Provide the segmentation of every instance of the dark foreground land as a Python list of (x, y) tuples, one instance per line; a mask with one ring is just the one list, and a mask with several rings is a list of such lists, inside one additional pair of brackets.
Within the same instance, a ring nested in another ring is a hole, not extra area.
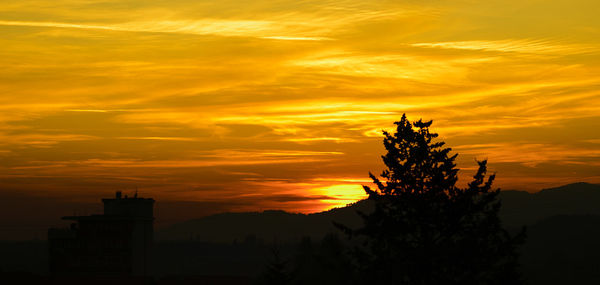
[[(355, 216), (356, 209), (369, 210), (368, 203), (360, 202), (351, 206), (311, 215), (293, 214), (280, 211), (269, 211), (258, 213), (235, 213), (215, 215), (174, 225), (156, 232), (157, 240), (154, 246), (153, 269), (149, 277), (157, 284), (252, 284), (272, 259), (274, 246), (283, 260), (292, 263), (308, 248), (321, 253), (331, 246), (331, 233), (343, 242), (346, 238), (331, 225), (331, 220), (353, 225), (358, 224), (360, 220)], [(527, 241), (521, 249), (521, 271), (527, 284), (600, 284), (600, 186), (581, 183), (541, 191), (535, 194), (517, 191), (504, 191), (502, 195), (503, 207), (501, 215), (504, 223), (508, 228), (517, 230), (523, 225), (527, 226)], [(22, 284), (49, 283), (47, 260), (47, 246), (45, 241), (0, 241), (0, 283), (7, 284), (18, 282)], [(55, 283), (68, 284), (83, 284), (77, 277)], [(99, 284), (119, 284), (117, 279), (96, 279)], [(126, 284), (135, 284), (146, 280), (128, 280)]]

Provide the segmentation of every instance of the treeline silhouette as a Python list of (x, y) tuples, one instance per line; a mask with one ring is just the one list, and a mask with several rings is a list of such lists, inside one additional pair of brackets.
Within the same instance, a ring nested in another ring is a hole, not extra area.
[[(552, 215), (527, 225), (527, 240), (521, 248), (520, 269), (525, 284), (537, 285), (582, 284), (600, 284), (599, 270), (600, 266), (600, 215), (592, 214), (570, 214), (566, 215)], [(210, 242), (186, 239), (182, 240), (160, 241), (155, 242), (152, 275), (158, 280), (163, 278), (176, 279), (192, 279), (198, 276), (222, 276), (245, 277), (248, 283), (256, 283), (272, 261), (272, 249), (275, 237), (263, 238), (250, 234), (237, 239), (235, 243), (230, 239), (219, 242)], [(0, 241), (0, 284), (11, 284), (2, 281), (8, 278), (22, 280), (26, 280), (31, 277), (47, 275), (47, 253), (45, 241)], [(282, 260), (286, 261), (285, 271), (293, 276), (312, 272), (308, 270), (295, 270), (297, 262), (310, 265), (298, 267), (303, 268), (318, 267), (320, 271), (327, 268), (307, 257), (315, 254), (315, 260), (322, 260), (320, 250), (323, 246), (324, 234), (320, 237), (299, 237), (289, 240), (276, 242)], [(328, 235), (337, 235), (337, 239), (344, 244), (348, 239), (339, 232), (332, 232)], [(305, 251), (302, 242), (310, 241), (312, 251)], [(572, 185), (561, 190), (568, 193), (578, 185)], [(301, 260), (296, 259), (302, 252), (307, 252)], [(600, 186), (592, 185), (596, 187), (594, 192), (600, 193)], [(314, 275), (302, 279), (316, 278)], [(37, 284), (24, 282), (19, 284)], [(184, 283), (167, 283), (171, 284), (186, 284)], [(595, 199), (599, 204), (600, 199)]]

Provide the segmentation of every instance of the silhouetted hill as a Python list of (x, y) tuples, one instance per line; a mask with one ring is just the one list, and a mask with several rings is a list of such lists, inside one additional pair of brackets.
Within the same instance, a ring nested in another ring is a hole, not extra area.
[(217, 214), (172, 225), (157, 232), (156, 236), (158, 240), (192, 240), (212, 242), (231, 242), (236, 241), (241, 242), (246, 239), (257, 239), (270, 242), (274, 240), (283, 241), (292, 241), (307, 236), (320, 239), (324, 234), (337, 231), (331, 222), (334, 221), (358, 227), (360, 220), (356, 210), (368, 211), (370, 201), (360, 201), (349, 206), (312, 214), (290, 213), (278, 210), (270, 210), (262, 212), (227, 213)]
[(502, 191), (500, 196), (502, 201), (501, 217), (506, 226), (510, 228), (519, 227), (523, 225), (529, 225), (546, 218), (558, 215), (600, 215), (600, 185), (585, 183), (575, 183), (553, 188), (545, 189), (535, 193), (530, 193), (523, 191)]
[[(290, 213), (282, 211), (272, 211), (241, 213), (226, 213), (209, 216), (172, 225), (157, 232), (157, 240), (195, 240), (211, 242), (232, 242), (236, 240), (241, 241), (247, 238), (254, 238), (270, 241), (276, 239), (282, 241), (293, 241), (305, 236), (320, 238), (328, 232), (337, 232), (331, 221), (338, 222), (352, 226), (358, 226), (361, 222), (360, 217), (356, 214), (356, 210), (369, 211), (370, 201), (360, 201), (348, 206), (314, 214), (306, 214)], [(558, 215), (600, 215), (600, 185), (584, 183), (575, 183), (555, 188), (545, 189), (535, 193), (511, 190), (501, 192), (502, 205), (501, 216), (503, 221), (508, 228), (519, 228), (524, 225), (531, 225), (543, 219)]]

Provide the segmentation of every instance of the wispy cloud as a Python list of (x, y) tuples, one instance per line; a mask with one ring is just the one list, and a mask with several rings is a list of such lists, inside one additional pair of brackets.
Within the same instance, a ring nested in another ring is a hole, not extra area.
[(331, 38), (323, 37), (301, 37), (295, 36), (297, 37), (291, 36), (263, 36), (265, 37), (260, 37), (264, 39), (283, 40), (300, 41), (316, 41), (327, 40), (331, 40)]
[(48, 147), (62, 142), (66, 142), (87, 141), (101, 139), (96, 136), (73, 134), (14, 134), (8, 135), (0, 133), (3, 138), (0, 142), (0, 146), (5, 145), (27, 146), (40, 147)]
[(16, 21), (12, 21), (0, 20), (0, 26), (13, 26), (78, 29), (130, 32), (161, 33), (170, 33), (196, 35), (205, 35), (235, 37), (254, 37), (275, 40), (308, 41), (313, 41), (328, 40), (328, 37), (310, 36), (305, 34), (312, 34), (305, 28), (299, 27), (300, 31), (289, 34), (289, 26), (294, 26), (297, 24), (287, 23), (278, 23), (270, 21), (246, 20), (202, 19), (204, 20), (172, 20), (132, 22), (117, 24), (88, 24), (56, 22)]
[(593, 150), (585, 148), (577, 148), (567, 145), (532, 143), (503, 143), (499, 144), (465, 145), (454, 147), (459, 153), (472, 155), (488, 159), (496, 163), (518, 163), (530, 167), (534, 167), (542, 163), (572, 164), (580, 162), (586, 164), (581, 159), (600, 159), (600, 149)]
[(200, 140), (198, 138), (184, 137), (119, 137), (119, 139), (128, 140), (146, 140), (165, 141), (196, 141)]
[(409, 45), (415, 47), (450, 49), (472, 50), (475, 51), (512, 52), (523, 53), (557, 55), (584, 53), (594, 52), (598, 52), (599, 47), (595, 45), (581, 44), (566, 44), (550, 40), (518, 39), (509, 39), (505, 40), (475, 40), (467, 41), (445, 42), (415, 43)]
[(350, 138), (346, 138), (328, 137), (310, 137), (308, 138), (294, 138), (284, 139), (287, 141), (303, 143), (310, 143), (326, 141), (330, 141), (338, 143), (346, 142), (350, 142), (357, 141)]

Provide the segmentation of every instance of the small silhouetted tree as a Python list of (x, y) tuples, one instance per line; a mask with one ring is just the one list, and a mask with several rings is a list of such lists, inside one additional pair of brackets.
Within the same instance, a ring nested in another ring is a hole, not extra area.
[(499, 189), (491, 189), (495, 175), (486, 176), (486, 161), (480, 161), (478, 171), (466, 188), (456, 187), (458, 170), (455, 163), (457, 154), (450, 155), (451, 148), (444, 148), (444, 142), (434, 140), (438, 135), (429, 131), (432, 121), (425, 122), (421, 120), (411, 123), (404, 114), (396, 124), (396, 131), (392, 133), (384, 132), (384, 145), (387, 151), (382, 157), (387, 168), (381, 174), (380, 179), (370, 172), (370, 176), (377, 188), (363, 186), (375, 206), (371, 214), (360, 213), (365, 225), (357, 230), (338, 225), (343, 231), (363, 243), (355, 248), (353, 255), (361, 279), (356, 283), (377, 284), (519, 284), (520, 280), (517, 270), (517, 246), (524, 240), (524, 231), (512, 237), (502, 226), (499, 217), (500, 202), (498, 198)]
[(266, 271), (262, 273), (258, 280), (257, 284), (272, 285), (283, 285), (290, 284), (292, 280), (289, 270), (288, 266), (289, 260), (282, 258), (278, 245), (274, 241), (274, 243), (270, 249), (271, 251), (271, 258), (267, 265)]
[(291, 285), (302, 285), (306, 284), (315, 285), (351, 284), (353, 271), (349, 260), (346, 254), (346, 248), (342, 240), (335, 234), (328, 234), (323, 237), (320, 243), (313, 243), (310, 238), (303, 238), (296, 251), (296, 255), (292, 264), (294, 269), (292, 272), (293, 280)]

